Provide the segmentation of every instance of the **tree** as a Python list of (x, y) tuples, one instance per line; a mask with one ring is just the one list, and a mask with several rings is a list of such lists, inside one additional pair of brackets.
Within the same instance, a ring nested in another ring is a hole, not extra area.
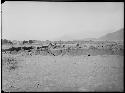
[(78, 42), (76, 46), (79, 47), (79, 43)]
[(4, 39), (2, 39), (2, 44), (13, 44), (10, 40)]
[(29, 42), (24, 40), (23, 43), (24, 44)]
[(33, 42), (33, 40), (28, 40), (30, 41), (28, 42), (32, 44)]

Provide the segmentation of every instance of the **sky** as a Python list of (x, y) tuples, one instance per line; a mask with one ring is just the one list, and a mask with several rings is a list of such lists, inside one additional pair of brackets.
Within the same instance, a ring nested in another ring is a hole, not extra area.
[(93, 38), (97, 38), (104, 35), (108, 33), (114, 32), (124, 27), (124, 3), (120, 2), (69, 2), (35, 2), (29, 1), (31, 2), (25, 1), (6, 1), (2, 6), (2, 38), (5, 38), (11, 40), (49, 40), (62, 39), (66, 39), (65, 37), (76, 39)]

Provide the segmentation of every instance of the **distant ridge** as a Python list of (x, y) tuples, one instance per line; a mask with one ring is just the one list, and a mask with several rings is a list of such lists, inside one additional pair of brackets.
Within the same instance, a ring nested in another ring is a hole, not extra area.
[(69, 41), (76, 40), (80, 40), (91, 41), (89, 40), (96, 41), (123, 41), (124, 39), (124, 28), (120, 29), (114, 32), (106, 34), (98, 38), (80, 38), (82, 39), (78, 38), (79, 34), (74, 35), (70, 34), (72, 35), (65, 35), (61, 37), (55, 39), (53, 39), (58, 41), (59, 40)]
[(98, 39), (94, 38), (86, 38), (82, 40), (88, 41), (91, 40), (96, 41)]
[(103, 40), (116, 41), (123, 41), (124, 39), (124, 28), (121, 29), (115, 32), (109, 33), (97, 39), (99, 40)]

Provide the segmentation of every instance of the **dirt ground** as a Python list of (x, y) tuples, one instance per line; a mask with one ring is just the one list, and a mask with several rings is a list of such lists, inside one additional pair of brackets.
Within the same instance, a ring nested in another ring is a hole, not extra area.
[(18, 68), (12, 71), (8, 71), (6, 68), (2, 67), (2, 90), (11, 92), (12, 91), (17, 91), (15, 92), (24, 91), (51, 91), (123, 91), (123, 64), (124, 56), (112, 55), (105, 55), (99, 56), (101, 55), (93, 56), (87, 56), (83, 55), (79, 56), (45, 56), (39, 55), (29, 56), (25, 56), (15, 55), (16, 58), (18, 62)]

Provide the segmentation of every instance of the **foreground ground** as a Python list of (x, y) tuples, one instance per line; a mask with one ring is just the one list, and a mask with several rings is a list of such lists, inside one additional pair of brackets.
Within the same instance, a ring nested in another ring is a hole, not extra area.
[[(12, 71), (8, 71), (3, 65), (2, 69), (2, 87), (3, 91), (123, 91), (123, 56), (113, 55), (105, 55), (99, 56), (101, 55), (93, 56), (44, 56), (39, 55), (29, 56), (21, 56), (15, 55), (16, 60), (17, 58), (18, 64), (18, 68)], [(6, 57), (9, 55), (2, 55)]]

